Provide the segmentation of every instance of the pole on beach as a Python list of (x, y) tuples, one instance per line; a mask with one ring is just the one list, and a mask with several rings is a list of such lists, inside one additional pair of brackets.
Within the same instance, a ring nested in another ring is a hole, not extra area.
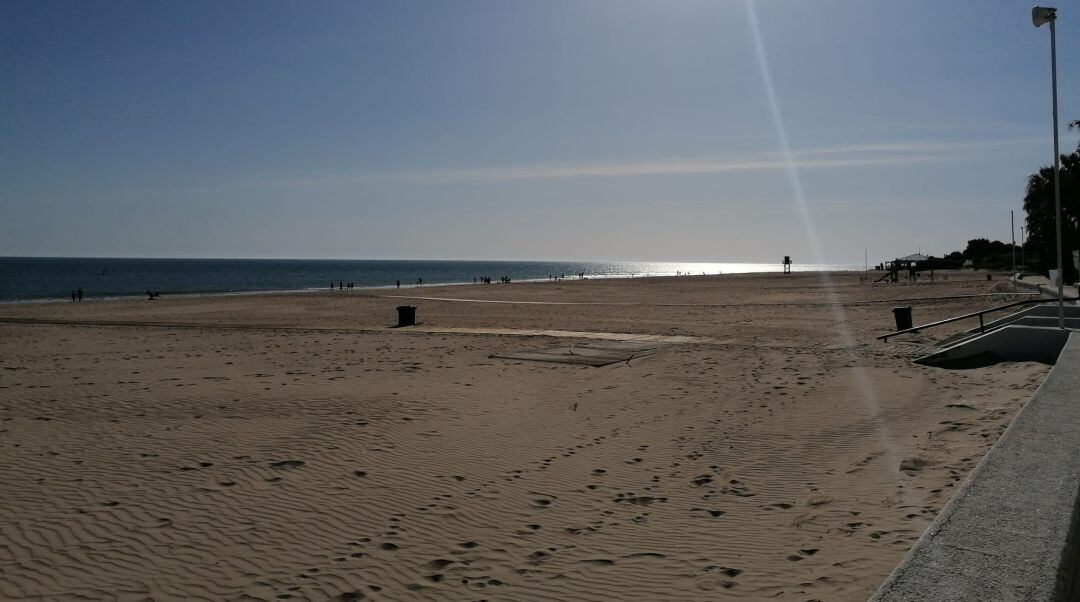
[(1015, 275), (1016, 272), (1015, 233), (1014, 214), (1014, 210), (1010, 210), (1010, 233), (1012, 241), (1011, 245), (1012, 257), (1012, 270)]
[(1027, 266), (1026, 261), (1026, 237), (1025, 226), (1020, 226), (1021, 233), (1022, 237), (1021, 248), (1021, 260), (1023, 269), (1026, 271)]
[(1049, 23), (1051, 46), (1052, 115), (1053, 121), (1054, 171), (1054, 189), (1056, 224), (1057, 262), (1057, 276), (1059, 327), (1065, 329), (1063, 300), (1064, 294), (1064, 278), (1062, 256), (1062, 237), (1060, 191), (1060, 179), (1059, 175), (1060, 167), (1057, 90), (1056, 63), (1056, 8), (1035, 6), (1032, 10), (1032, 22), (1035, 27), (1039, 27), (1045, 23)]

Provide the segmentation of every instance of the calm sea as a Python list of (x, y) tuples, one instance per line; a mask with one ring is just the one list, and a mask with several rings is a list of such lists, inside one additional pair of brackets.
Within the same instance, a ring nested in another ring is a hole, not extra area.
[[(780, 263), (553, 262), (531, 261), (352, 260), (149, 259), (128, 258), (0, 258), (0, 301), (60, 300), (69, 299), (72, 290), (81, 287), (89, 299), (141, 295), (149, 289), (164, 294), (196, 294), (329, 289), (331, 282), (351, 282), (359, 288), (393, 287), (399, 279), (403, 287), (414, 285), (422, 278), (423, 284), (472, 283), (474, 278), (490, 277), (494, 283), (504, 276), (514, 281), (544, 280), (552, 276), (576, 277), (580, 272), (591, 278), (661, 276), (782, 271)], [(795, 271), (844, 270), (862, 269), (858, 266), (795, 264)]]

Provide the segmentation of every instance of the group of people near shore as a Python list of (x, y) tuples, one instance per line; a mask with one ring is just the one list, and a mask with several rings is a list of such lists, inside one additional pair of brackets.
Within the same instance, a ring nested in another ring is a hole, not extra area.
[(71, 301), (74, 302), (78, 301), (82, 301), (84, 294), (84, 290), (80, 287), (71, 291)]
[[(336, 284), (332, 281), (330, 283), (330, 291), (335, 289), (340, 290), (352, 290), (356, 287), (353, 282), (338, 281)], [(395, 281), (395, 288), (400, 289), (402, 284), (400, 279)], [(417, 286), (423, 285), (423, 278), (418, 278), (415, 284)]]

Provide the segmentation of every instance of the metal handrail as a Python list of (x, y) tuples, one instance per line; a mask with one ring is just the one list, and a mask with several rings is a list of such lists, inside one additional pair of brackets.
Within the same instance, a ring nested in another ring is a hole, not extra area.
[[(887, 342), (889, 338), (897, 335), (914, 332), (918, 332), (925, 329), (969, 318), (978, 317), (980, 324), (980, 333), (985, 332), (985, 327), (983, 315), (990, 313), (1004, 310), (1023, 305), (1039, 303), (1047, 303), (1056, 302), (1057, 298), (1041, 298), (1039, 299), (1029, 299), (1013, 302), (1008, 304), (942, 320), (906, 329), (900, 330), (876, 337), (877, 339)], [(1078, 298), (1072, 297), (1064, 297), (1066, 301), (1075, 300)]]

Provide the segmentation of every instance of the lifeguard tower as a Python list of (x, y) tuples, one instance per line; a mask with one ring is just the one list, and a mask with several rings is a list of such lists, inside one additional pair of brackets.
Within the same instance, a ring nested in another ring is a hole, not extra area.
[(791, 270), (792, 262), (790, 256), (784, 256), (782, 264), (783, 264), (783, 274), (791, 274)]

